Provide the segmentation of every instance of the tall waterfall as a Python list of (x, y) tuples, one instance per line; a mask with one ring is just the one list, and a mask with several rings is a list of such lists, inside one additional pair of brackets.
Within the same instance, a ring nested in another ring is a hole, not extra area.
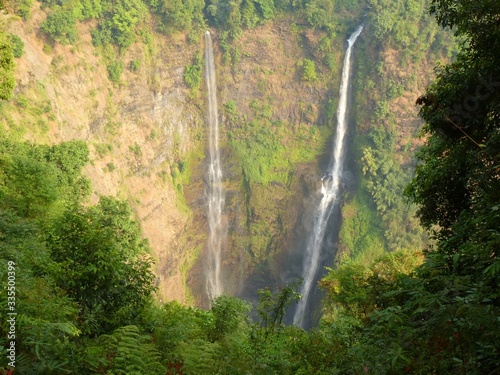
[(363, 29), (361, 24), (348, 40), (348, 46), (344, 59), (337, 116), (337, 126), (332, 158), (328, 172), (321, 180), (322, 184), (321, 191), (323, 195), (316, 214), (314, 222), (313, 229), (308, 241), (303, 267), (303, 272), (304, 278), (301, 292), (302, 298), (299, 302), (295, 311), (293, 322), (298, 325), (303, 325), (304, 316), (308, 301), (318, 269), (322, 261), (321, 254), (321, 249), (324, 238), (328, 220), (339, 197), (338, 197), (342, 168), (344, 149), (344, 138), (346, 131), (347, 122), (346, 118), (347, 102), (347, 96), (349, 84), (351, 52), (354, 44)]
[(221, 249), (225, 230), (222, 218), (222, 212), (224, 204), (224, 196), (221, 183), (222, 175), (219, 147), (219, 126), (217, 106), (215, 69), (212, 42), (210, 32), (206, 30), (205, 37), (205, 61), (206, 77), (208, 96), (209, 149), (210, 159), (209, 171), (208, 202), (209, 237), (208, 244), (208, 263), (207, 292), (210, 301), (222, 294), (223, 290), (221, 278)]

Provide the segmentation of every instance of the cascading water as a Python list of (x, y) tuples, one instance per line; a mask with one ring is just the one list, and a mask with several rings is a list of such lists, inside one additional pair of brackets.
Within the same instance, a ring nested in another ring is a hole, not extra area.
[(207, 289), (208, 297), (210, 301), (222, 294), (223, 290), (221, 278), (221, 251), (223, 239), (225, 231), (222, 219), (222, 212), (224, 204), (224, 196), (221, 183), (222, 175), (219, 147), (219, 126), (217, 106), (215, 69), (211, 36), (209, 31), (205, 32), (205, 61), (206, 77), (208, 96), (209, 148), (210, 159), (209, 172), (208, 203), (209, 238), (208, 243), (208, 266)]
[(313, 230), (309, 238), (303, 265), (303, 270), (304, 278), (301, 290), (302, 298), (299, 302), (294, 314), (293, 323), (302, 327), (305, 312), (316, 275), (319, 267), (322, 261), (321, 256), (321, 249), (323, 242), (328, 221), (336, 203), (337, 203), (341, 177), (344, 147), (344, 138), (346, 131), (347, 122), (346, 118), (347, 102), (347, 96), (349, 83), (350, 69), (350, 60), (352, 47), (363, 29), (361, 24), (348, 40), (348, 47), (345, 55), (340, 90), (340, 96), (337, 114), (337, 126), (332, 158), (328, 172), (322, 179), (322, 189), (321, 187), (322, 198), (318, 208), (314, 223)]

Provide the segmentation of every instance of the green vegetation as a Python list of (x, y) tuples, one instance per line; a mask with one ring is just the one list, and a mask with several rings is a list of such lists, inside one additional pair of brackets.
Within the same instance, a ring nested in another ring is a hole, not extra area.
[(30, 17), (31, 11), (32, 5), (33, 7), (34, 0), (16, 0), (14, 1), (10, 1), (13, 7), (14, 12), (25, 20), (26, 20)]
[(413, 249), (422, 247), (422, 230), (414, 218), (415, 214), (415, 207), (406, 203), (403, 198), (403, 190), (410, 180), (410, 171), (401, 168), (394, 160), (395, 132), (382, 127), (372, 129), (369, 135), (370, 142), (363, 150), (361, 161), (363, 166), (363, 185), (373, 198), (378, 213), (382, 219), (384, 226), (384, 234), (387, 245), (390, 250), (401, 249)]
[(245, 179), (251, 183), (258, 183), (267, 185), (272, 181), (280, 181), (282, 182), (286, 180), (286, 174), (281, 173), (288, 167), (286, 159), (282, 157), (284, 150), (282, 144), (266, 123), (256, 120), (255, 119), (231, 134), (231, 144), (240, 159)]
[(22, 56), (24, 47), (24, 43), (19, 36), (18, 36), (14, 34), (9, 34), (9, 38), (12, 45), (13, 50), (13, 54), (15, 58), (19, 58)]
[(141, 62), (138, 60), (134, 60), (130, 62), (130, 66), (129, 67), (130, 71), (134, 72), (138, 72), (139, 71), (141, 66)]
[(383, 255), (386, 249), (383, 227), (378, 219), (376, 211), (371, 206), (370, 197), (361, 189), (359, 189), (356, 196), (342, 208), (342, 224), (340, 236), (341, 240), (341, 252), (342, 256), (348, 256), (357, 263), (367, 266), (373, 263), (374, 260)]
[(111, 144), (98, 143), (94, 145), (94, 147), (96, 152), (101, 158), (105, 156), (107, 154), (112, 152), (113, 150), (113, 145)]
[(92, 32), (93, 42), (95, 46), (105, 45), (111, 43), (116, 45), (123, 49), (127, 48), (135, 41), (137, 25), (145, 18), (147, 10), (144, 3), (140, 0), (120, 0), (115, 3), (107, 3), (105, 7), (97, 29)]
[(184, 76), (184, 80), (188, 87), (192, 90), (197, 90), (202, 82), (203, 64), (203, 58), (201, 54), (197, 54), (193, 59), (192, 64), (186, 65)]
[[(2, 238), (0, 258), (16, 272), (16, 350), (30, 359), (17, 358), (16, 371), (23, 373), (122, 373), (134, 371), (152, 374), (164, 374), (167, 369), (181, 369), (187, 373), (235, 371), (250, 367), (263, 374), (269, 366), (277, 367), (278, 353), (277, 341), (290, 340), (283, 332), (282, 320), (287, 305), (296, 295), (289, 287), (278, 294), (265, 292), (261, 309), (262, 325), (250, 323), (247, 318), (248, 306), (242, 301), (226, 296), (218, 297), (209, 312), (181, 306), (175, 302), (159, 306), (150, 297), (154, 289), (147, 243), (141, 238), (138, 223), (132, 220), (129, 205), (104, 196), (96, 206), (90, 206), (85, 202), (89, 192), (88, 181), (80, 177), (80, 171), (87, 159), (88, 152), (83, 142), (73, 142), (52, 146), (37, 146), (3, 140), (0, 144), (0, 163), (2, 170), (0, 177), (0, 226)], [(5, 321), (0, 327), (2, 348), (7, 346), (8, 325)], [(8, 266), (0, 271), (4, 283), (7, 279)], [(3, 355), (0, 365), (8, 368), (8, 359)], [(7, 296), (5, 292), (1, 297), (3, 307), (7, 305)], [(266, 345), (265, 351), (261, 351), (261, 343)], [(263, 360), (254, 362), (255, 355)], [(265, 366), (260, 372), (255, 366)], [(270, 360), (267, 351), (273, 354)]]
[(109, 79), (114, 82), (119, 82), (120, 80), (121, 75), (124, 69), (124, 65), (122, 61), (117, 61), (110, 63), (107, 68), (108, 70)]
[(75, 42), (77, 38), (77, 34), (76, 23), (77, 19), (74, 13), (71, 9), (66, 9), (56, 6), (53, 11), (49, 14), (44, 22), (40, 26), (41, 30), (53, 41), (57, 41), (63, 44), (70, 44)]
[(123, 49), (128, 48), (135, 40), (135, 36), (140, 22), (144, 20), (147, 12), (146, 6), (142, 0), (120, 0), (116, 2), (107, 0), (79, 0), (63, 2), (44, 0), (43, 5), (51, 8), (46, 20), (42, 24), (42, 30), (50, 39), (64, 43), (71, 43), (75, 42), (77, 34), (76, 27), (77, 20), (98, 19), (99, 21), (97, 28), (91, 31), (94, 45), (101, 46), (109, 44), (113, 44)]
[(142, 154), (142, 150), (140, 145), (136, 142), (134, 145), (130, 145), (129, 148), (129, 149), (136, 157), (140, 157)]
[(306, 81), (313, 81), (317, 80), (317, 76), (316, 69), (314, 61), (308, 59), (304, 59), (302, 69), (302, 79)]
[(80, 308), (79, 315), (84, 324), (79, 327), (83, 334), (93, 335), (107, 333), (131, 321), (145, 305), (147, 298), (153, 290), (152, 283), (154, 277), (144, 257), (148, 250), (147, 242), (141, 238), (138, 223), (130, 220), (131, 212), (127, 204), (103, 196), (98, 205), (90, 208), (69, 207), (60, 218), (53, 223), (53, 228), (47, 242), (52, 260), (56, 262), (54, 280)]
[[(319, 133), (314, 127), (306, 126), (300, 126), (293, 132), (283, 126), (281, 122), (273, 119), (272, 105), (268, 102), (263, 102), (255, 99), (249, 104), (253, 114), (253, 120), (245, 122), (238, 113), (235, 102), (231, 101), (225, 103), (224, 108), (229, 120), (233, 125), (229, 134), (229, 142), (240, 162), (246, 183), (267, 185), (272, 182), (287, 183), (289, 175), (292, 171), (292, 164), (310, 161), (321, 152), (320, 148), (322, 145), (319, 138)], [(285, 146), (283, 140), (285, 136), (291, 138), (296, 141), (290, 142), (288, 147)], [(295, 142), (300, 144), (303, 148), (296, 147)]]
[[(149, 300), (153, 278), (146, 253), (148, 244), (140, 237), (138, 224), (130, 219), (131, 211), (125, 203), (103, 197), (97, 206), (89, 207), (85, 202), (90, 190), (89, 181), (80, 176), (81, 167), (87, 162), (88, 152), (84, 142), (74, 141), (53, 146), (37, 146), (5, 140), (0, 142), (0, 198), (1, 258), (4, 263), (10, 262), (16, 273), (16, 340), (18, 353), (24, 353), (26, 360), (20, 355), (15, 369), (21, 373), (50, 373), (65, 372), (80, 373), (90, 366), (99, 365), (106, 357), (105, 334), (124, 331), (123, 322), (135, 319)], [(1, 324), (2, 347), (7, 347), (7, 324)], [(0, 271), (4, 283), (7, 279), (7, 267)], [(7, 293), (1, 296), (2, 306), (7, 307)], [(5, 354), (0, 365), (7, 368)]]
[[(428, 239), (415, 217), (416, 206), (407, 202), (403, 196), (404, 187), (410, 182), (415, 165), (408, 152), (411, 147), (411, 140), (403, 146), (400, 135), (401, 131), (408, 131), (412, 128), (408, 122), (402, 130), (401, 109), (396, 108), (397, 99), (406, 93), (405, 97), (415, 89), (416, 77), (400, 73), (407, 66), (417, 67), (424, 59), (447, 58), (447, 51), (452, 51), (452, 40), (438, 40), (438, 26), (422, 10), (426, 2), (387, 1), (369, 1), (371, 7), (368, 13), (375, 38), (358, 49), (357, 66), (356, 120), (358, 127), (355, 138), (355, 157), (359, 162), (357, 190), (354, 195), (356, 202), (349, 203), (352, 218), (344, 222), (349, 228), (342, 229), (341, 238), (347, 252), (360, 255), (364, 259), (373, 258), (373, 254), (379, 254), (381, 244), (386, 251), (417, 249), (426, 246)], [(354, 221), (358, 220), (358, 216), (375, 218), (369, 228), (363, 228), (359, 233), (353, 231)], [(370, 233), (370, 242), (360, 241), (366, 233)], [(414, 44), (417, 40), (419, 45), (409, 49), (407, 43)], [(390, 50), (398, 52), (389, 57), (386, 52)], [(386, 51), (384, 56), (378, 51)], [(373, 212), (367, 216), (367, 210)]]
[(280, 244), (275, 238), (283, 237), (293, 224), (289, 222), (283, 202), (287, 201), (294, 194), (291, 188), (297, 164), (312, 162), (322, 153), (324, 145), (323, 140), (328, 138), (316, 127), (304, 123), (287, 127), (285, 122), (275, 119), (273, 115), (272, 97), (264, 101), (255, 99), (248, 103), (253, 116), (248, 118), (240, 113), (234, 100), (224, 103), (224, 111), (229, 126), (228, 139), (233, 158), (241, 170), (241, 188), (244, 195), (246, 218), (244, 225), (247, 231), (244, 235), (235, 235), (235, 248), (248, 254), (256, 265), (264, 263), (280, 250)]
[(203, 15), (203, 9), (205, 5), (204, 1), (200, 0), (189, 0), (185, 1), (179, 0), (165, 2), (154, 0), (147, 0), (147, 4), (151, 7), (154, 12), (160, 16), (160, 31), (167, 33), (178, 31), (184, 31), (189, 32), (193, 30), (203, 30), (205, 27), (205, 23)]
[[(333, 271), (323, 282), (331, 299), (332, 324), (351, 324), (354, 339), (347, 353), (350, 363), (360, 363), (354, 372), (385, 373), (435, 373), (494, 374), (500, 363), (496, 335), (500, 332), (497, 287), (499, 282), (498, 233), (498, 198), (499, 184), (497, 172), (498, 158), (498, 109), (500, 105), (498, 90), (493, 88), (492, 79), (499, 76), (498, 28), (490, 17), (500, 11), (498, 4), (489, 1), (481, 10), (464, 1), (458, 1), (458, 5), (437, 1), (432, 8), (441, 26), (455, 26), (457, 35), (465, 38), (467, 43), (455, 62), (441, 69), (437, 80), (418, 101), (423, 105), (421, 115), (426, 121), (424, 131), (428, 141), (418, 154), (419, 162), (415, 177), (406, 191), (408, 196), (419, 205), (418, 214), (424, 227), (433, 228), (435, 245), (426, 251), (424, 263), (408, 276), (403, 275), (412, 268), (397, 265), (392, 269), (406, 271), (396, 276), (387, 277), (387, 267), (381, 275), (378, 263), (368, 268), (348, 263)], [(477, 103), (472, 113), (459, 112), (466, 101)]]
[(14, 69), (14, 54), (12, 45), (9, 39), (5, 33), (0, 29), (0, 100), (8, 100), (12, 97), (12, 93), (15, 86)]
[(0, 120), (12, 138), (21, 139), (25, 132), (29, 129), (32, 133), (37, 135), (38, 139), (43, 140), (49, 128), (49, 124), (56, 120), (53, 112), (52, 105), (47, 95), (45, 87), (41, 82), (36, 85), (24, 90), (24, 94), (18, 93), (12, 97), (12, 100), (3, 103), (0, 107)]

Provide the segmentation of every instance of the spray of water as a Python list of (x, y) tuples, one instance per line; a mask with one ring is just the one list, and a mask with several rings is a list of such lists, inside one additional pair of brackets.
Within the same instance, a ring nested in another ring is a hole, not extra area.
[(344, 141), (347, 125), (346, 115), (347, 105), (347, 96), (349, 84), (351, 56), (352, 48), (363, 28), (362, 24), (349, 38), (343, 65), (339, 102), (337, 114), (337, 125), (332, 157), (330, 162), (330, 166), (328, 172), (322, 179), (322, 185), (321, 192), (323, 196), (318, 207), (314, 222), (313, 229), (308, 241), (303, 267), (303, 271), (304, 279), (301, 291), (302, 298), (299, 302), (295, 311), (293, 322), (297, 325), (301, 326), (304, 320), (304, 316), (310, 295), (317, 272), (321, 262), (321, 249), (328, 221), (331, 214), (338, 199), (344, 152)]
[(224, 203), (224, 195), (221, 182), (222, 180), (222, 175), (219, 146), (219, 126), (217, 106), (215, 66), (213, 54), (212, 42), (210, 32), (206, 30), (205, 37), (205, 70), (208, 94), (209, 149), (210, 162), (208, 174), (209, 179), (208, 194), (208, 213), (209, 229), (208, 252), (208, 266), (207, 289), (208, 296), (210, 301), (222, 294), (223, 288), (221, 277), (221, 249), (225, 231), (222, 219), (222, 214)]

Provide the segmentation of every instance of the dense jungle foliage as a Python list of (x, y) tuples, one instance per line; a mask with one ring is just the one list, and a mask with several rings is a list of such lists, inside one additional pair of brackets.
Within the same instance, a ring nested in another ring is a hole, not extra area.
[[(423, 226), (431, 231), (434, 241), (422, 254), (415, 248), (388, 253), (365, 266), (346, 258), (320, 282), (326, 293), (321, 326), (309, 331), (281, 324), (287, 307), (298, 300), (297, 285), (286, 285), (278, 290), (261, 290), (257, 322), (249, 319), (250, 305), (230, 296), (217, 297), (209, 311), (186, 307), (174, 302), (163, 304), (154, 301), (155, 282), (148, 247), (126, 203), (103, 196), (97, 205), (89, 205), (90, 182), (80, 174), (88, 159), (87, 145), (78, 140), (47, 147), (0, 137), (0, 277), (2, 281), (0, 335), (0, 368), (9, 368), (8, 354), (13, 342), (16, 352), (15, 374), (431, 374), (500, 374), (500, 295), (499, 227), (500, 221), (500, 3), (495, 0), (431, 0), (430, 10), (441, 27), (450, 27), (463, 43), (454, 63), (439, 67), (437, 79), (418, 100), (426, 124), (422, 131), (426, 144), (419, 150), (417, 172), (404, 193), (418, 208), (417, 213)], [(145, 2), (137, 0), (90, 1), (43, 1), (52, 10), (41, 29), (51, 39), (68, 44), (77, 37), (76, 20), (98, 19), (93, 36), (95, 45), (129, 47), (148, 8), (158, 15), (158, 27), (165, 33), (176, 29), (193, 30), (209, 23), (227, 32), (227, 58), (233, 62), (239, 54), (230, 44), (243, 28), (253, 27), (285, 11), (297, 12), (312, 26), (335, 34), (339, 27), (331, 15), (361, 6), (360, 1), (274, 1)], [(417, 1), (370, 0), (370, 14), (376, 15), (376, 36), (397, 46), (410, 42), (415, 37), (411, 19), (400, 20), (402, 14), (418, 14), (424, 10)], [(397, 200), (385, 190), (384, 182), (396, 177), (390, 160), (379, 168), (373, 164), (372, 157), (390, 147), (393, 134), (375, 130), (368, 135), (371, 146), (364, 151), (366, 188), (383, 213)], [(13, 70), (15, 55), (22, 52), (22, 46), (0, 29), (0, 99), (10, 100), (14, 86)], [(15, 340), (9, 338), (7, 279), (12, 269), (16, 269)], [(29, 17), (32, 0), (19, 0), (5, 6), (23, 17)], [(383, 126), (391, 126), (384, 106), (381, 102), (379, 116)], [(248, 169), (265, 183), (266, 176)], [(314, 78), (308, 63), (306, 78)], [(265, 125), (269, 120), (263, 116), (259, 121)], [(235, 137), (236, 146), (246, 147)], [(396, 222), (394, 218), (383, 216), (384, 220)]]

